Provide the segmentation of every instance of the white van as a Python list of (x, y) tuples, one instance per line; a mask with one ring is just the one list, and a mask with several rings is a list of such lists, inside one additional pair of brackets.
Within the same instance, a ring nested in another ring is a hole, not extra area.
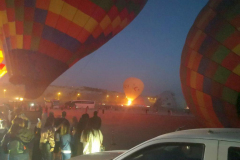
[(90, 108), (88, 109), (95, 108), (95, 101), (89, 100), (74, 100), (70, 102), (75, 106), (76, 109), (84, 108), (88, 108), (86, 107)]

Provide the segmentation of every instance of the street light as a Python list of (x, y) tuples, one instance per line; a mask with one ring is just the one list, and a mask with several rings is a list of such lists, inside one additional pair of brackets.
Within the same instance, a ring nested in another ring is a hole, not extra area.
[(5, 99), (5, 95), (6, 89), (2, 90), (4, 91), (4, 97)]
[(23, 98), (19, 98), (20, 101), (23, 101)]
[(62, 93), (58, 92), (58, 99), (59, 101), (59, 97), (61, 94)]

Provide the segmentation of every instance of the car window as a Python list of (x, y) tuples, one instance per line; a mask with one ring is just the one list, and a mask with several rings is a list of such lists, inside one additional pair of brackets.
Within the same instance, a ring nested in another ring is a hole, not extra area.
[(229, 147), (228, 152), (228, 160), (240, 160), (240, 147)]
[(163, 144), (158, 144), (150, 146), (147, 147), (140, 150), (135, 153), (132, 154), (125, 158), (123, 159), (126, 160), (203, 160), (203, 158), (205, 146), (204, 144), (182, 143), (165, 143)]

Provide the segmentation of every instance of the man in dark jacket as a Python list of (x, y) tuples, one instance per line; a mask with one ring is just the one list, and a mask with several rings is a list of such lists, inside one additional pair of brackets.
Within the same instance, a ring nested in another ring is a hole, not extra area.
[(99, 113), (96, 111), (94, 111), (94, 116), (91, 118), (90, 119), (92, 123), (93, 127), (92, 125), (93, 129), (99, 130), (101, 126), (101, 119), (97, 114)]

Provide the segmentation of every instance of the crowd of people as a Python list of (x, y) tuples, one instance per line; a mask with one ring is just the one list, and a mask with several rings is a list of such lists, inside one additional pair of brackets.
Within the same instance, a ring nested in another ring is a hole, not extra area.
[(0, 160), (30, 160), (28, 159), (36, 160), (66, 160), (79, 155), (93, 153), (101, 151), (103, 139), (102, 131), (100, 130), (101, 126), (101, 119), (98, 115), (98, 111), (94, 111), (94, 116), (90, 118), (88, 112), (84, 113), (78, 121), (76, 117), (73, 117), (69, 122), (66, 118), (66, 112), (63, 110), (61, 118), (55, 118), (53, 112), (43, 112), (41, 119), (38, 119), (38, 122), (33, 131), (30, 127), (31, 124), (29, 120), (19, 108), (14, 112), (15, 114), (11, 122), (11, 126), (7, 130), (1, 141), (0, 150)]

